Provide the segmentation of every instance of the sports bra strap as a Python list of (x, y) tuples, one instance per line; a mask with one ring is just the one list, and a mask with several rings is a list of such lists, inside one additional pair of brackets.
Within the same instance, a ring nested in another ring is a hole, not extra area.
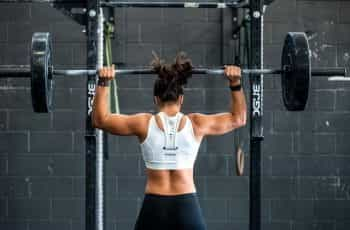
[(164, 139), (165, 141), (163, 149), (170, 150), (175, 150), (179, 147), (176, 146), (176, 141), (177, 133), (180, 123), (181, 120), (183, 116), (183, 114), (179, 112), (174, 116), (171, 117), (166, 115), (164, 112), (160, 112), (159, 115), (160, 118), (162, 122), (164, 131)]

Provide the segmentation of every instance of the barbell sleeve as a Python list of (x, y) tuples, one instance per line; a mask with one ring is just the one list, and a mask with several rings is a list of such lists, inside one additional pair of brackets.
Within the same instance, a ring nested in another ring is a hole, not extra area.
[(29, 78), (31, 74), (30, 70), (30, 66), (26, 65), (1, 65), (0, 68), (0, 78)]
[(341, 82), (346, 81), (350, 81), (350, 77), (346, 77), (334, 76), (335, 77), (330, 77), (329, 76), (328, 81), (337, 81)]
[(347, 72), (346, 68), (341, 68), (335, 67), (337, 68), (322, 68), (312, 69), (311, 73), (313, 77), (314, 76), (342, 76), (342, 77), (346, 76)]

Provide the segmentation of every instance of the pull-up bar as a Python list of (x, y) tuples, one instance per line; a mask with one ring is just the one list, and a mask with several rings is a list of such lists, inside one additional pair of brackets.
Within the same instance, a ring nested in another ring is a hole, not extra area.
[(117, 1), (113, 0), (115, 1), (105, 1), (101, 2), (102, 7), (103, 6), (112, 7), (128, 7), (149, 8), (159, 8), (157, 7), (166, 8), (240, 8), (245, 7), (249, 5), (249, 1), (240, 1), (218, 2), (123, 2)]
[[(144, 1), (146, 2), (138, 1), (134, 2), (120, 1), (113, 0), (111, 1), (101, 1), (101, 7), (117, 7), (121, 8), (125, 7), (146, 8), (220, 8), (243, 8), (249, 6), (249, 0), (239, 0), (223, 2), (160, 2)], [(79, 3), (83, 2), (80, 0), (72, 0), (68, 1), (58, 0), (1, 0), (0, 3), (49, 3), (58, 4)]]

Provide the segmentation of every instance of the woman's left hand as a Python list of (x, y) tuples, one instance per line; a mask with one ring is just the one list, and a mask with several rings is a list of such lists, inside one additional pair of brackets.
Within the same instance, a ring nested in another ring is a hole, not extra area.
[(113, 63), (111, 66), (112, 67), (101, 67), (103, 68), (99, 69), (98, 74), (99, 74), (99, 78), (105, 80), (113, 80), (115, 76), (115, 67)]

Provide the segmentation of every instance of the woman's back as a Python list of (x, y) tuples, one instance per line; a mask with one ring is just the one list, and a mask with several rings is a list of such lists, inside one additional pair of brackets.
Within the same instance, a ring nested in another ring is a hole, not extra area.
[[(161, 119), (162, 129), (157, 123), (155, 116), (152, 116), (149, 121), (146, 138), (141, 144), (141, 151), (147, 168), (160, 170), (163, 169), (167, 169), (172, 170), (193, 168), (194, 162), (196, 158), (200, 143), (195, 136), (190, 120), (180, 112), (173, 116), (168, 116), (165, 112), (161, 112), (156, 115)], [(179, 127), (183, 117), (185, 118), (184, 124), (182, 128)]]
[(147, 170), (147, 183), (145, 193), (168, 194), (170, 195), (188, 193), (196, 191), (193, 180), (193, 168), (197, 155), (200, 144), (200, 140), (195, 136), (191, 120), (186, 116), (184, 116), (181, 112), (169, 117), (165, 112), (161, 112), (156, 115), (150, 117), (147, 127), (147, 133), (144, 140), (141, 140), (141, 149)]

